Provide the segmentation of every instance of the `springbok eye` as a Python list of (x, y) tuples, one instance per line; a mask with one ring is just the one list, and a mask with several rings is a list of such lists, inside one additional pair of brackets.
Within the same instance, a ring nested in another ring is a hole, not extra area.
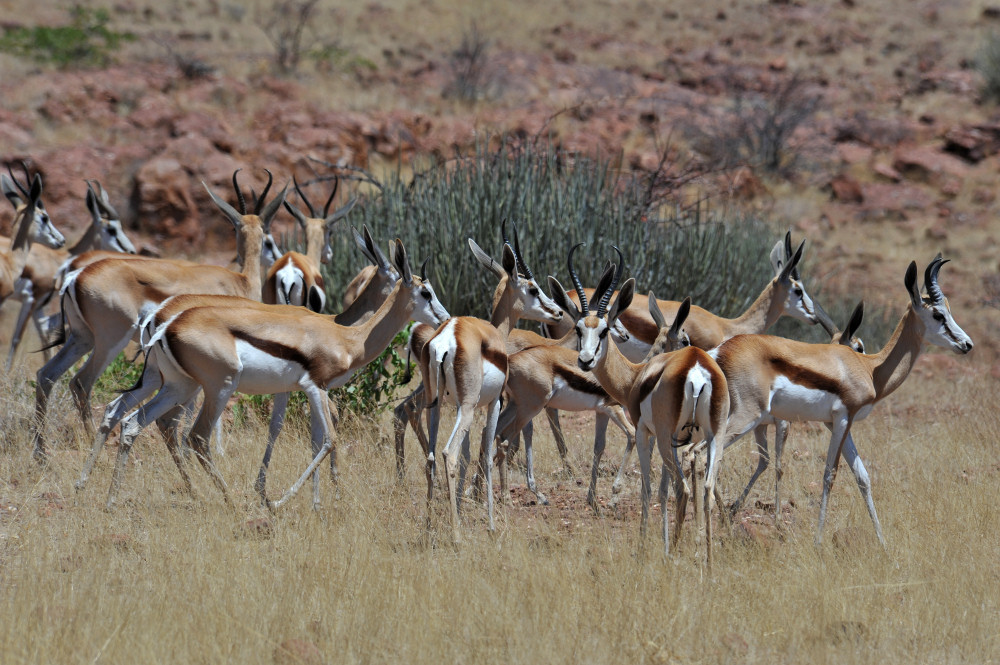
[(682, 340), (681, 345), (683, 347), (689, 347), (691, 344), (690, 340), (686, 339), (684, 340)]
[(429, 301), (432, 299), (432, 295), (429, 290), (425, 289), (421, 290), (421, 294), (424, 298), (424, 299)]
[(609, 331), (609, 328), (603, 328), (599, 334), (599, 339), (604, 339), (607, 335)]
[(935, 320), (942, 323), (946, 320), (944, 316), (941, 312), (935, 311), (933, 314), (934, 321)]
[(799, 296), (800, 298), (803, 294), (803, 289), (800, 287), (795, 287), (793, 291), (794, 291), (795, 295)]
[(531, 287), (529, 290), (529, 294), (533, 297), (538, 297), (539, 295), (539, 291), (536, 287)]

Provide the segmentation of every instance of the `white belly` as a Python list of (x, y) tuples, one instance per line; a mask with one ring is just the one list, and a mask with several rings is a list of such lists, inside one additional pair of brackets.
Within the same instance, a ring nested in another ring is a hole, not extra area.
[(837, 413), (844, 411), (844, 404), (838, 396), (823, 390), (808, 388), (792, 382), (785, 377), (779, 375), (772, 386), (770, 398), (770, 413), (773, 418), (791, 421), (808, 421), (831, 422)]
[(250, 344), (237, 339), (236, 346), (237, 353), (242, 365), (239, 376), (238, 391), (250, 394), (269, 394), (296, 391), (312, 383), (304, 367), (297, 363), (279, 358), (264, 352)]

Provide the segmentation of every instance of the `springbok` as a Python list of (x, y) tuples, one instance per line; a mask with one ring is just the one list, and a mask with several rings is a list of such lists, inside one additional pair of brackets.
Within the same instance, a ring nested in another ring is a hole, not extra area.
[[(429, 282), (412, 274), (403, 243), (396, 241), (393, 262), (401, 278), (390, 295), (368, 322), (354, 326), (339, 326), (332, 318), (297, 306), (267, 305), (235, 297), (225, 306), (204, 306), (185, 309), (159, 327), (145, 347), (149, 363), (154, 363), (163, 377), (163, 385), (152, 399), (122, 421), (122, 433), (107, 505), (113, 508), (121, 483), (127, 458), (137, 435), (150, 422), (191, 399), (200, 389), (204, 394), (204, 403), (188, 436), (189, 445), (228, 502), (226, 485), (213, 463), (207, 441), (231, 396), (237, 391), (252, 394), (269, 394), (304, 390), (310, 403), (313, 443), (318, 452), (303, 475), (281, 499), (267, 505), (277, 509), (293, 496), (333, 447), (333, 427), (329, 416), (326, 391), (345, 384), (356, 371), (378, 356), (411, 318), (437, 325), (448, 316)], [(190, 483), (170, 438), (171, 451), (188, 487)]]
[[(42, 344), (47, 345), (49, 332), (62, 324), (56, 316), (54, 322), (43, 316), (43, 309), (56, 293), (69, 259), (94, 250), (104, 250), (108, 252), (132, 255), (136, 252), (135, 247), (124, 232), (119, 216), (110, 203), (106, 192), (99, 182), (95, 183), (101, 192), (99, 196), (93, 185), (89, 180), (85, 203), (92, 220), (85, 232), (75, 244), (67, 250), (53, 249), (40, 244), (33, 245), (28, 263), (24, 267), (13, 297), (22, 303), (11, 339), (6, 366), (9, 372), (29, 319), (32, 320)], [(45, 352), (48, 359), (48, 349), (46, 345)]]
[(939, 255), (926, 267), (924, 281), (927, 296), (922, 296), (917, 283), (917, 267), (914, 261), (908, 267), (903, 281), (911, 301), (888, 343), (877, 353), (869, 355), (858, 353), (846, 345), (810, 344), (765, 335), (741, 335), (725, 342), (713, 354), (728, 379), (731, 408), (725, 441), (727, 447), (758, 425), (778, 420), (824, 422), (832, 432), (825, 467), (816, 542), (821, 542), (829, 495), (842, 454), (853, 472), (873, 523), (879, 541), (884, 547), (885, 542), (872, 498), (869, 476), (857, 452), (851, 433), (852, 425), (868, 416), (876, 404), (896, 390), (908, 376), (926, 342), (966, 355), (973, 347), (973, 342), (954, 320), (947, 301), (938, 284), (938, 272), (945, 261)]
[[(477, 258), (501, 277), (494, 294), (490, 322), (468, 316), (452, 318), (440, 326), (421, 351), (420, 365), (428, 409), (446, 401), (457, 405), (456, 424), (442, 452), (445, 464), (454, 543), (460, 541), (459, 514), (461, 490), (469, 457), (469, 435), (474, 411), (482, 407), (488, 412), (482, 434), (480, 460), (486, 485), (486, 499), (490, 531), (495, 528), (492, 480), (493, 446), (500, 406), (500, 399), (507, 376), (507, 338), (519, 319), (527, 317), (557, 322), (564, 314), (538, 287), (534, 280), (520, 275), (514, 250), (505, 243), (500, 267), (486, 264), (486, 259), (494, 264), (470, 238), (469, 244)], [(429, 445), (426, 469), (428, 488), (428, 522), (430, 518), (438, 419), (433, 416), (430, 420)]]
[[(76, 484), (78, 491), (83, 489), (102, 449), (114, 427), (131, 411), (162, 387), (163, 381), (155, 355), (147, 358), (141, 379), (137, 384), (117, 397), (106, 408), (89, 456)], [(355, 238), (365, 255), (376, 262), (376, 273), (351, 307), (331, 319), (339, 325), (354, 325), (371, 317), (388, 296), (399, 280), (399, 274), (374, 242), (366, 226), (363, 237), (354, 229)], [(157, 329), (189, 308), (214, 306), (221, 307), (246, 306), (242, 300), (232, 296), (185, 294), (170, 297), (142, 323), (142, 341), (147, 345)], [(289, 397), (288, 392), (274, 395), (268, 442), (255, 487), (266, 505), (266, 475), (275, 442), (282, 428)], [(167, 412), (157, 420), (171, 446), (178, 444), (179, 419), (184, 409), (179, 408)], [(314, 473), (314, 507), (319, 508), (319, 475)], [(335, 404), (329, 401), (331, 419), (336, 426), (338, 417)], [(331, 472), (336, 481), (336, 456), (331, 454)], [(186, 477), (185, 470), (181, 469), (182, 477)]]
[(263, 205), (273, 179), (268, 171), (268, 182), (252, 213), (247, 212), (246, 203), (237, 181), (238, 169), (232, 176), (240, 208), (239, 212), (205, 186), (212, 200), (231, 222), (236, 230), (238, 255), (243, 262), (243, 270), (238, 273), (216, 266), (206, 266), (163, 259), (103, 259), (67, 275), (61, 304), (69, 331), (65, 344), (37, 373), (35, 415), (32, 426), (35, 458), (41, 460), (46, 458), (44, 431), (50, 393), (56, 380), (88, 352), (93, 352), (70, 382), (71, 392), (89, 437), (95, 436), (90, 404), (90, 394), (96, 380), (131, 339), (138, 339), (141, 321), (169, 296), (184, 293), (230, 294), (259, 299), (261, 286), (260, 253), (272, 219), (283, 201), (287, 186), (270, 203)]
[(15, 293), (23, 271), (28, 262), (30, 250), (35, 243), (55, 249), (62, 247), (65, 243), (65, 237), (54, 227), (41, 199), (43, 188), (40, 175), (36, 174), (30, 183), (20, 184), (11, 172), (10, 178), (0, 173), (0, 189), (14, 207), (15, 215), (12, 224), (12, 239), (8, 247), (0, 249), (0, 303)]
[(629, 361), (610, 338), (611, 324), (630, 304), (634, 293), (635, 279), (627, 279), (609, 310), (608, 303), (622, 270), (620, 264), (614, 282), (600, 298), (594, 315), (586, 309), (586, 297), (573, 268), (571, 274), (582, 306), (579, 311), (559, 282), (550, 276), (550, 286), (556, 300), (575, 319), (579, 346), (578, 363), (581, 369), (592, 372), (611, 397), (626, 407), (635, 426), (642, 479), (640, 533), (645, 535), (651, 494), (650, 479), (652, 439), (655, 435), (662, 462), (659, 495), (661, 503), (664, 552), (669, 553), (667, 498), (667, 476), (672, 477), (676, 501), (676, 543), (682, 527), (690, 491), (676, 457), (676, 447), (690, 443), (692, 428), (697, 428), (705, 440), (708, 451), (704, 501), (707, 562), (712, 562), (712, 495), (721, 457), (721, 439), (725, 432), (729, 401), (726, 378), (716, 363), (705, 351), (693, 346), (658, 355), (645, 364), (635, 364)]

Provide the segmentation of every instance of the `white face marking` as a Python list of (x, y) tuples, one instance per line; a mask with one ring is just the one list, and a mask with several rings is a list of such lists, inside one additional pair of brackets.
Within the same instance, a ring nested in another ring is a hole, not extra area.
[(522, 304), (522, 318), (544, 322), (553, 323), (558, 322), (562, 319), (563, 313), (553, 300), (543, 293), (534, 280), (517, 277), (516, 291)]
[(421, 284), (415, 277), (412, 295), (414, 303), (414, 309), (411, 316), (416, 321), (436, 327), (451, 317), (439, 300), (429, 280)]
[(102, 242), (106, 248), (123, 253), (132, 254), (136, 254), (136, 248), (124, 232), (120, 220), (106, 220), (101, 228)]
[(958, 353), (964, 354), (969, 352), (973, 346), (971, 338), (958, 326), (952, 315), (946, 298), (943, 302), (933, 305), (926, 303), (916, 312), (925, 325), (924, 339), (928, 342), (937, 346), (950, 349)]
[(598, 364), (606, 351), (606, 342), (609, 329), (604, 319), (598, 319), (596, 326), (591, 327), (585, 322), (592, 317), (588, 317), (577, 322), (576, 329), (578, 337), (578, 346), (579, 350), (578, 361), (578, 366), (585, 371), (590, 371)]
[(65, 245), (65, 237), (53, 225), (48, 215), (40, 201), (36, 205), (32, 226), (29, 232), (32, 242), (36, 242), (50, 248), (59, 249)]
[(790, 279), (784, 304), (784, 313), (794, 318), (809, 324), (813, 324), (817, 323), (814, 304), (801, 281), (794, 279)]
[(305, 305), (305, 296), (304, 291), (305, 275), (295, 264), (290, 261), (275, 273), (276, 297), (278, 304), (301, 306)]

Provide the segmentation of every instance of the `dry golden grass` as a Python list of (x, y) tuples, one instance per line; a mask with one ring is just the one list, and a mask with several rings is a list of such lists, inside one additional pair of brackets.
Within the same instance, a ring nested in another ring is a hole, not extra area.
[[(317, 646), (327, 663), (354, 662), (731, 662), (995, 662), (1000, 649), (1000, 571), (996, 564), (1000, 468), (994, 380), (969, 378), (934, 385), (917, 376), (855, 432), (870, 471), (889, 550), (882, 552), (849, 472), (841, 468), (823, 546), (813, 545), (825, 429), (794, 425), (785, 458), (785, 529), (759, 542), (722, 529), (711, 574), (698, 561), (690, 528), (674, 556), (663, 559), (654, 534), (640, 543), (634, 499), (619, 513), (595, 518), (582, 507), (585, 488), (561, 477), (549, 435), (538, 436), (542, 488), (562, 507), (520, 506), (503, 510), (497, 534), (485, 533), (483, 507), (467, 504), (464, 544), (451, 547), (443, 500), (437, 506), (430, 535), (424, 529), (423, 474), (411, 447), (405, 485), (395, 485), (388, 420), (346, 422), (341, 440), (341, 482), (338, 499), (324, 477), (324, 511), (313, 513), (307, 496), (297, 497), (260, 532), (252, 526), (266, 514), (256, 507), (251, 485), (267, 428), (260, 421), (227, 428), (221, 469), (230, 484), (236, 507), (229, 509), (198, 468), (195, 499), (178, 491), (179, 479), (156, 433), (141, 436), (116, 512), (103, 511), (112, 458), (105, 453), (87, 489), (77, 494), (71, 486), (83, 462), (65, 391), (56, 391), (55, 404), (64, 410), (51, 430), (62, 443), (44, 470), (31, 461), (25, 428), (33, 390), (24, 378), (6, 379), (0, 416), (0, 649), (4, 662), (273, 662), (278, 645), (295, 638)], [(273, 494), (288, 486), (308, 459), (302, 426), (284, 434), (269, 484)], [(753, 462), (745, 443), (727, 455), (723, 484), (730, 496), (742, 485)], [(585, 468), (591, 428), (589, 419), (566, 418), (578, 467)], [(756, 497), (770, 501), (772, 476), (765, 475)], [(611, 478), (604, 476), (599, 489), (607, 500)], [(609, 449), (612, 460), (621, 453), (617, 435)], [(769, 519), (756, 520), (766, 533)]]

